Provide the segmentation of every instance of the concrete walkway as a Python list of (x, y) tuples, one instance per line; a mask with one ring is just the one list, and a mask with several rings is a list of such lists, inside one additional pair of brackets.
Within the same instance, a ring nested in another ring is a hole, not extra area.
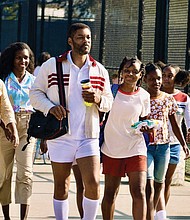
[[(34, 166), (34, 177), (33, 192), (30, 211), (28, 220), (38, 220), (42, 219), (47, 220), (51, 220), (55, 219), (54, 214), (52, 202), (53, 190), (53, 186), (52, 173), (51, 166), (48, 160), (48, 164), (43, 164), (43, 160), (36, 160)], [(184, 186), (172, 186), (171, 197), (167, 209), (168, 218), (172, 220), (176, 219), (183, 220), (190, 220), (190, 182), (185, 181)], [(123, 178), (121, 186), (118, 197), (117, 197), (115, 213), (115, 220), (126, 219), (132, 219), (131, 214), (131, 198), (127, 181), (127, 179)], [(72, 174), (70, 192), (69, 197), (70, 209), (69, 216), (69, 220), (73, 220), (80, 219), (76, 206), (75, 193), (76, 192), (75, 185), (75, 181)], [(14, 198), (11, 207), (11, 220), (19, 220), (19, 205), (14, 205)], [(104, 178), (101, 174), (101, 199), (102, 199), (104, 184)], [(96, 219), (102, 219), (101, 212), (101, 207), (99, 206), (98, 214)], [(0, 219), (3, 219), (2, 212), (0, 212)], [(13, 182), (15, 178), (15, 174), (13, 180)]]

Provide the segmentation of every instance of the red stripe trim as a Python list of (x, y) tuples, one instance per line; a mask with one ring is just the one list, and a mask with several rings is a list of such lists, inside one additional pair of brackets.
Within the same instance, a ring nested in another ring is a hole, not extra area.
[(58, 83), (56, 82), (51, 82), (53, 83), (48, 83), (48, 88), (52, 87), (50, 86), (58, 85)]
[(183, 102), (187, 102), (187, 94), (185, 94), (181, 92), (178, 93), (173, 95), (176, 101)]
[(119, 89), (119, 92), (126, 95), (131, 95), (135, 94), (139, 92), (140, 88), (138, 86), (138, 89), (136, 91), (132, 92), (124, 92), (123, 90)]
[(69, 81), (69, 77), (63, 77), (64, 81)]
[(93, 85), (91, 86), (95, 89), (100, 89), (98, 90), (103, 91), (103, 88), (101, 86), (97, 85)]
[(54, 79), (49, 79), (48, 82), (48, 84), (50, 84), (54, 82), (57, 82), (57, 78), (52, 78)]
[(97, 64), (95, 59), (94, 61), (94, 58), (90, 55), (89, 54), (89, 59), (92, 63), (92, 65), (94, 68)]
[[(48, 79), (54, 77), (58, 78), (57, 77), (57, 73), (50, 73), (52, 74), (48, 75)], [(70, 75), (71, 74), (63, 74), (63, 77), (66, 78), (68, 77), (69, 79)]]
[[(55, 83), (57, 83), (57, 78), (55, 79), (56, 78), (49, 80), (48, 79), (48, 84)], [(64, 80), (64, 84), (69, 84), (69, 80)]]
[(57, 77), (57, 74), (55, 73), (50, 73), (52, 74), (48, 75), (48, 79), (52, 77)]
[(59, 56), (57, 61), (60, 62), (66, 61), (67, 59), (67, 55), (69, 52), (70, 51), (66, 51), (66, 52)]
[(91, 81), (91, 84), (93, 85), (96, 84), (94, 85), (98, 84), (102, 86), (103, 88), (105, 83), (100, 81)]
[(98, 80), (105, 81), (105, 78), (98, 76), (90, 76), (91, 81), (92, 80), (96, 80), (94, 79)]
[[(57, 74), (52, 74), (48, 76), (48, 84), (52, 82), (53, 81), (57, 81)], [(67, 74), (63, 76), (64, 81), (69, 82), (69, 76), (71, 75)]]
[[(48, 88), (52, 87), (50, 86), (58, 85), (58, 82), (56, 81), (52, 81), (54, 82), (48, 83)], [(64, 86), (69, 86), (69, 83), (65, 82), (64, 81)]]
[(69, 77), (70, 76), (69, 72), (68, 74), (65, 74), (64, 72), (63, 77)]

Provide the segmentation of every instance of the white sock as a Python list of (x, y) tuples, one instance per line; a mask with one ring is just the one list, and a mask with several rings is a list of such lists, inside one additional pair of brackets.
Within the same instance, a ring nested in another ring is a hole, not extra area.
[(157, 212), (155, 216), (155, 220), (165, 220), (166, 218), (166, 210), (161, 210)]
[(85, 197), (83, 197), (83, 205), (84, 215), (83, 220), (95, 220), (96, 218), (96, 216), (99, 204), (99, 200), (92, 200)]
[(56, 219), (57, 220), (68, 220), (69, 206), (68, 199), (64, 200), (59, 200), (53, 199), (54, 211)]

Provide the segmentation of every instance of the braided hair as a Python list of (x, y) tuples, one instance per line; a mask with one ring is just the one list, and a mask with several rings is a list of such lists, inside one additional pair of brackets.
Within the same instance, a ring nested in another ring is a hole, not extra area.
[(150, 62), (146, 64), (145, 69), (145, 78), (150, 72), (154, 71), (158, 69), (162, 72), (162, 70), (160, 66), (161, 65), (159, 65), (155, 63)]
[(141, 85), (144, 74), (144, 66), (142, 62), (137, 58), (137, 56), (130, 58), (129, 58), (126, 56), (125, 56), (120, 65), (118, 72), (118, 76), (119, 80), (121, 77), (121, 73), (123, 69), (126, 64), (126, 63), (130, 61), (131, 63), (129, 67), (130, 67), (135, 63), (137, 62), (140, 63), (140, 68), (139, 72), (141, 72), (142, 76), (137, 82), (137, 86), (140, 86)]

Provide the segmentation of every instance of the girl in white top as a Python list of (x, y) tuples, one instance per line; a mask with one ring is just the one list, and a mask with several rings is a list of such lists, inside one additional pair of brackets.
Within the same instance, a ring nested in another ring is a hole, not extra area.
[[(146, 119), (146, 117), (150, 111), (150, 95), (142, 88), (138, 86), (143, 76), (143, 66), (140, 60), (133, 58), (129, 59), (125, 57), (120, 65), (119, 74), (122, 73), (123, 82), (120, 86), (116, 96), (105, 127), (105, 141), (102, 147), (103, 159), (102, 157), (103, 165), (103, 172), (105, 175), (105, 186), (104, 195), (102, 203), (102, 207), (103, 219), (113, 219), (114, 214), (115, 200), (118, 193), (121, 180), (121, 177), (125, 177), (127, 172), (129, 179), (129, 186), (133, 201), (133, 219), (146, 220), (146, 200), (145, 196), (146, 174), (147, 168), (146, 147), (142, 132), (137, 132), (130, 126), (140, 120)], [(143, 129), (146, 130), (145, 126)]]

